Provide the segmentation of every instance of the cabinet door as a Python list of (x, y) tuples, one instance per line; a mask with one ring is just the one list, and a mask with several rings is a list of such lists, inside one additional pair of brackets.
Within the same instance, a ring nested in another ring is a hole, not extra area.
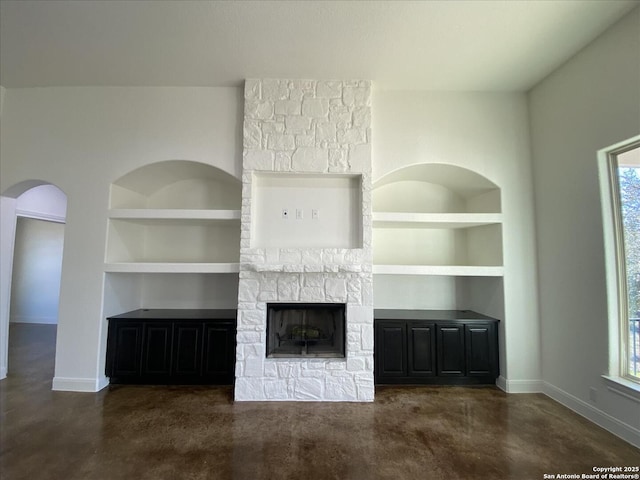
[(123, 377), (135, 377), (140, 375), (143, 329), (142, 323), (130, 322), (122, 322), (115, 320), (111, 320), (109, 325), (107, 363), (107, 376), (114, 378)]
[(159, 323), (147, 323), (144, 328), (143, 347), (142, 376), (169, 376), (171, 367), (172, 329), (172, 323), (165, 322)]
[(439, 376), (465, 376), (465, 370), (464, 328), (464, 324), (442, 324), (437, 326), (437, 338), (438, 362), (437, 371)]
[(497, 341), (495, 324), (490, 323), (484, 324), (470, 324), (465, 326), (466, 362), (467, 376), (496, 376), (497, 368)]
[(407, 327), (406, 323), (400, 322), (389, 322), (381, 321), (376, 323), (375, 332), (376, 336), (374, 349), (376, 360), (376, 377), (401, 377), (407, 375), (406, 355), (407, 349)]
[(435, 329), (433, 324), (427, 324), (423, 322), (409, 322), (407, 326), (408, 340), (408, 355), (407, 368), (409, 376), (435, 376)]
[(204, 328), (204, 345), (203, 368), (203, 375), (214, 381), (221, 383), (232, 383), (233, 381), (235, 362), (235, 331), (234, 324), (216, 323), (205, 323)]
[(203, 324), (191, 322), (176, 322), (174, 325), (174, 353), (172, 374), (176, 377), (195, 377), (201, 375), (202, 369)]

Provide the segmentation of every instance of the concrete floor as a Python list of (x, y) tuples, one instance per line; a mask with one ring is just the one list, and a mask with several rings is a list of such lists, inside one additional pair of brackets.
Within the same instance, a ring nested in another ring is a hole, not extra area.
[(325, 403), (233, 403), (230, 387), (110, 387), (96, 394), (51, 392), (56, 327), (12, 325), (10, 336), (10, 376), (0, 382), (0, 478), (4, 480), (66, 479), (233, 479), (238, 480), (309, 479), (542, 479), (544, 473), (590, 474), (594, 466), (640, 465), (640, 451), (541, 394), (507, 395), (495, 388), (425, 387), (378, 388), (374, 404)]

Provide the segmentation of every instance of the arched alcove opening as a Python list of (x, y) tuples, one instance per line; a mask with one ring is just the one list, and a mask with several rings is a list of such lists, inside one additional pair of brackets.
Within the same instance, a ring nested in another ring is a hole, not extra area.
[(501, 213), (501, 190), (494, 182), (482, 175), (466, 168), (448, 164), (436, 163), (425, 163), (407, 166), (388, 173), (374, 183), (374, 211), (385, 212), (397, 211), (421, 213)]
[[(2, 209), (0, 232), (1, 236), (0, 245), (3, 261), (1, 265), (0, 282), (0, 379), (13, 371), (12, 365), (29, 375), (46, 373), (52, 379), (55, 354), (56, 325), (58, 321), (58, 311), (67, 199), (66, 194), (55, 185), (39, 180), (27, 180), (14, 185), (4, 191), (0, 198)], [(26, 354), (9, 360), (9, 346), (12, 338), (22, 346), (12, 350)], [(34, 351), (21, 347), (36, 342), (39, 355), (33, 356)], [(28, 364), (36, 359), (40, 362), (36, 368)]]
[(501, 187), (480, 173), (453, 164), (435, 163), (410, 165), (391, 172), (376, 181), (373, 192), (373, 226), (374, 296), (376, 308), (468, 309), (503, 319), (504, 308), (503, 289), (503, 220), (501, 204)]
[(112, 183), (111, 190), (110, 209), (173, 209), (177, 210), (192, 209), (239, 209), (241, 204), (241, 183), (237, 178), (211, 165), (185, 160), (168, 160), (145, 165), (122, 176)]
[(172, 160), (153, 163), (134, 170), (115, 180), (111, 186), (106, 250), (105, 315), (112, 315), (139, 308), (236, 308), (240, 242), (241, 181), (231, 175), (211, 165), (185, 160)]

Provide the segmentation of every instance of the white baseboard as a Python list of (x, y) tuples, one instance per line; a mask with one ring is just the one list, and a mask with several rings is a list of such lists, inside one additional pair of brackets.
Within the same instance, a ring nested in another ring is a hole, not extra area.
[(508, 393), (539, 393), (543, 391), (542, 380), (509, 380), (502, 376), (499, 376), (495, 384), (502, 390)]
[(613, 417), (578, 398), (546, 382), (542, 382), (542, 392), (546, 395), (592, 422), (633, 445), (640, 448), (640, 430), (626, 424)]
[(0, 367), (0, 380), (1, 380), (7, 377), (7, 367)]
[(52, 384), (52, 390), (57, 391), (86, 392), (90, 392), (95, 393), (108, 385), (108, 379), (104, 377), (96, 379), (94, 378), (80, 378), (58, 377), (54, 377)]
[(109, 378), (105, 376), (100, 377), (102, 378), (98, 378), (97, 383), (97, 391), (99, 391), (108, 386), (110, 382)]

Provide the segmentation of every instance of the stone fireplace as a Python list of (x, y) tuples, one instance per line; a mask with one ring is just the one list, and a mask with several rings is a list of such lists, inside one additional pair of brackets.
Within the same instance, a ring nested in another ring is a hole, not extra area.
[[(371, 86), (369, 81), (316, 81), (310, 80), (253, 79), (245, 81), (245, 105), (244, 109), (240, 279), (239, 284), (235, 396), (238, 401), (287, 400), (312, 401), (372, 401), (374, 396), (373, 361), (372, 226), (371, 203)], [(289, 319), (289, 327), (278, 333), (294, 343), (291, 355), (267, 351), (268, 336), (274, 336), (274, 325), (269, 324), (269, 316), (286, 308), (293, 319), (304, 303), (328, 315), (338, 303), (343, 309), (342, 344), (342, 351), (322, 355), (315, 348), (321, 336), (326, 341), (331, 320)]]

